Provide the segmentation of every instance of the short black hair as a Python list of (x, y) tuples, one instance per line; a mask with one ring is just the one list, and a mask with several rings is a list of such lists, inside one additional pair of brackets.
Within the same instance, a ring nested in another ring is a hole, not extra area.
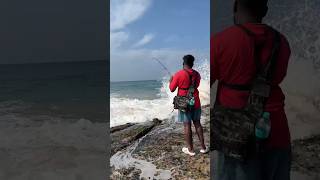
[(264, 17), (266, 14), (268, 7), (268, 0), (237, 0), (238, 5), (240, 6), (251, 14), (255, 16), (262, 17)]
[(186, 54), (183, 58), (183, 62), (184, 64), (189, 66), (191, 69), (193, 67), (195, 58), (193, 58), (195, 57), (189, 54), (187, 56)]

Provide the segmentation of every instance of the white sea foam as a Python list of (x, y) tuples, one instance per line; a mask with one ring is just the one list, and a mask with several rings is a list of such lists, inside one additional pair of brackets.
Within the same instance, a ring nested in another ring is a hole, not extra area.
[(71, 120), (61, 118), (49, 115), (39, 115), (25, 116), (18, 113), (22, 112), (27, 106), (23, 102), (14, 101), (10, 102), (0, 102), (0, 179), (8, 179), (12, 180), (21, 179), (46, 179), (50, 180), (59, 179), (100, 179), (105, 177), (105, 159), (101, 158), (105, 156), (105, 131), (107, 127), (107, 123), (93, 123), (87, 119)]
[[(169, 89), (169, 83), (168, 81), (169, 77), (164, 77), (162, 81), (162, 86), (160, 89), (160, 98), (152, 100), (147, 100), (124, 98), (120, 97), (111, 95), (110, 104), (110, 125), (111, 127), (123, 124), (130, 122), (142, 122), (150, 120), (157, 118), (162, 119), (176, 117), (177, 113), (176, 111), (172, 112), (173, 108), (172, 101), (177, 92), (172, 93)], [(199, 89), (201, 102), (202, 105), (206, 105), (210, 103), (210, 66), (208, 60), (203, 60), (200, 65), (195, 67), (195, 68), (200, 74), (202, 78)]]
[(110, 158), (110, 165), (115, 167), (114, 168), (116, 169), (127, 168), (133, 167), (137, 169), (141, 170), (140, 178), (151, 179), (170, 179), (171, 177), (171, 171), (169, 170), (159, 169), (151, 162), (144, 160), (137, 159), (132, 156), (132, 153), (143, 139), (144, 137), (138, 141), (136, 142), (127, 149), (124, 151), (119, 151)]

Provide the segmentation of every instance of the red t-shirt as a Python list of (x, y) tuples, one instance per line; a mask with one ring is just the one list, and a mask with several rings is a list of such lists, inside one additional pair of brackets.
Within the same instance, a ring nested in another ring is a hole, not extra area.
[(200, 83), (201, 76), (200, 75), (196, 70), (190, 69), (184, 69), (186, 70), (181, 70), (179, 71), (174, 75), (169, 87), (172, 93), (173, 92), (178, 88), (178, 93), (176, 93), (180, 96), (186, 96), (190, 85), (190, 79), (189, 75), (192, 75), (192, 81), (195, 82), (195, 88), (196, 88), (194, 92), (195, 104), (196, 105), (194, 105), (196, 109), (201, 107), (200, 99), (199, 96), (199, 92), (197, 88), (199, 87)]
[[(248, 23), (243, 25), (249, 30), (254, 33), (254, 38), (248, 36), (243, 30), (236, 26), (232, 26), (212, 37), (210, 42), (211, 46), (210, 52), (211, 56), (211, 86), (216, 80), (231, 84), (250, 84), (256, 73), (256, 66), (254, 58), (254, 47), (259, 47), (260, 62), (262, 65), (266, 65), (272, 50), (274, 39), (274, 34), (267, 25)], [(265, 110), (271, 113), (271, 134), (267, 144), (272, 147), (287, 147), (290, 143), (290, 135), (287, 121), (284, 109), (284, 103), (285, 97), (279, 85), (283, 80), (286, 75), (288, 63), (291, 51), (290, 50), (289, 44), (285, 37), (281, 34), (281, 39), (279, 55), (276, 64), (276, 66), (271, 84), (271, 93), (266, 105)], [(219, 91), (218, 98), (221, 104), (229, 107), (240, 108), (245, 106), (247, 102), (249, 93), (246, 91), (239, 91), (223, 86), (219, 86)]]

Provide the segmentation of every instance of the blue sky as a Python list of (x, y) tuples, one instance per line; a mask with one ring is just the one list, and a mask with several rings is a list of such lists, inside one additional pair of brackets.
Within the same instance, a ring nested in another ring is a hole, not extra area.
[(209, 59), (210, 5), (210, 0), (201, 0), (197, 1), (191, 0), (111, 0), (111, 18), (110, 35), (111, 57), (110, 61), (111, 69), (111, 81), (120, 81), (141, 80), (160, 79), (166, 74), (157, 63), (151, 57), (157, 57), (173, 72), (181, 68), (182, 61), (181, 59), (183, 55), (191, 53), (198, 59)]

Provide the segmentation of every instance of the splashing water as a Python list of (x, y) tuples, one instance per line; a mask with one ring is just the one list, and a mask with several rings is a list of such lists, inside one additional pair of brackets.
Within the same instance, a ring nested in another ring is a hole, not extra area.
[[(155, 94), (154, 97), (158, 97), (155, 99), (142, 99), (134, 98), (122, 97), (118, 95), (111, 95), (110, 103), (110, 125), (111, 127), (127, 123), (144, 122), (150, 120), (154, 118), (163, 119), (169, 119), (176, 118), (177, 114), (177, 111), (172, 112), (173, 108), (172, 102), (175, 95), (176, 95), (177, 91), (173, 93), (169, 91), (169, 77), (167, 76), (162, 78), (161, 85), (159, 88), (159, 94)], [(210, 103), (210, 66), (208, 60), (201, 60), (198, 66), (195, 66), (195, 70), (199, 72), (201, 76), (201, 80), (199, 88), (199, 93), (202, 106)]]
[(151, 162), (134, 158), (132, 155), (133, 152), (139, 144), (143, 139), (145, 137), (142, 137), (142, 138), (126, 150), (122, 152), (120, 151), (113, 155), (110, 159), (110, 165), (117, 169), (125, 168), (134, 167), (137, 169), (141, 170), (140, 178), (159, 179), (170, 179), (171, 177), (171, 171), (169, 170), (157, 169), (155, 165)]

